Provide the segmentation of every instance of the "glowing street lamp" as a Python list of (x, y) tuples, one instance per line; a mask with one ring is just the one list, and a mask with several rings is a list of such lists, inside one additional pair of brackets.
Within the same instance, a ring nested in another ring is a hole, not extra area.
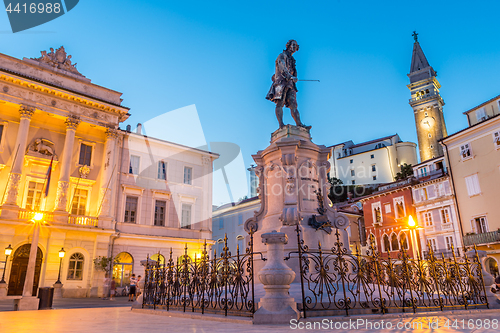
[(61, 250), (59, 252), (60, 263), (58, 277), (58, 281), (57, 279), (56, 283), (61, 284), (60, 277), (62, 263), (62, 259), (63, 259), (65, 255), (65, 251), (64, 248), (61, 248)]
[(411, 215), (409, 215), (408, 222), (408, 226), (410, 230), (410, 234), (412, 242), (413, 256), (415, 260), (417, 258), (418, 248), (417, 238), (416, 234), (416, 230), (418, 227), (417, 223), (416, 223)]
[(9, 246), (5, 248), (5, 254), (6, 256), (4, 268), (3, 272), (2, 279), (0, 282), (1, 283), (5, 283), (4, 276), (5, 276), (5, 272), (7, 267), (8, 258), (11, 254), (13, 249), (12, 248), (10, 244), (9, 245)]

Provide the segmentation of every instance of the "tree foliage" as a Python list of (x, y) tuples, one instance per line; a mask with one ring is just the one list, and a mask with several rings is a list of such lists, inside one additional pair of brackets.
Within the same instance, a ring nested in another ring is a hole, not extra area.
[(404, 164), (400, 166), (401, 170), (401, 171), (396, 174), (395, 180), (403, 180), (413, 176), (413, 169), (411, 164), (408, 164), (404, 163)]

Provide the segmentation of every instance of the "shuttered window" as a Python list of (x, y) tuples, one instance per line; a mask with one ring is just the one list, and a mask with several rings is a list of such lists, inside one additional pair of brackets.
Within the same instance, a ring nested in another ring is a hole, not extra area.
[(477, 174), (475, 174), (464, 178), (465, 179), (466, 185), (469, 196), (473, 196), (481, 193), (479, 182)]

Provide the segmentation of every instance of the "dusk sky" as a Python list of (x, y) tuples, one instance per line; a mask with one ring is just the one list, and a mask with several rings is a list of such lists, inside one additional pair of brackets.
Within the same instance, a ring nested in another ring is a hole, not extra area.
[[(81, 0), (73, 10), (49, 23), (13, 35), (5, 11), (1, 16), (0, 24), (1, 52), (17, 58), (40, 56), (40, 51), (63, 45), (80, 72), (94, 83), (123, 93), (123, 105), (131, 108), (131, 118), (120, 127), (142, 123), (170, 111), (195, 104), (206, 142), (230, 142), (240, 145), (245, 167), (253, 163), (251, 155), (267, 147), (272, 132), (278, 128), (273, 103), (265, 99), (274, 69), (274, 61), (289, 39), (297, 39), (301, 49), (295, 54), (299, 79), (316, 79), (322, 82), (299, 82), (297, 98), (302, 121), (312, 127), (311, 133), (315, 144), (331, 145), (349, 140), (357, 143), (397, 133), (405, 141), (417, 141), (412, 109), (408, 103), (410, 96), (407, 86), (415, 29), (419, 34), (419, 42), (430, 64), (438, 73), (448, 134), (468, 126), (463, 112), (499, 94), (500, 52), (498, 15), (500, 8), (500, 1), (441, 1), (431, 2), (397, 1), (252, 1), (246, 2), (224, 1), (99, 1)], [(168, 123), (162, 128), (165, 133), (181, 125)], [(284, 109), (285, 123), (293, 123), (289, 110)], [(214, 198), (214, 204), (220, 204), (225, 200)], [(185, 117), (183, 121), (189, 122), (193, 118)]]

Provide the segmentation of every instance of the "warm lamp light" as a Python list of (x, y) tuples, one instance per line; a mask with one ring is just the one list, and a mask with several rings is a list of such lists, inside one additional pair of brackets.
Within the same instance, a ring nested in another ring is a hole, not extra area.
[(5, 254), (6, 256), (10, 256), (12, 252), (13, 249), (12, 248), (10, 244), (9, 245), (9, 246), (5, 248)]
[(34, 215), (33, 220), (36, 221), (41, 221), (43, 218), (43, 213), (37, 212)]
[(414, 228), (416, 225), (416, 223), (411, 215), (410, 214), (408, 221), (408, 225), (410, 228)]
[(65, 256), (65, 252), (64, 248), (60, 248), (62, 249), (59, 251), (59, 257), (62, 258)]

